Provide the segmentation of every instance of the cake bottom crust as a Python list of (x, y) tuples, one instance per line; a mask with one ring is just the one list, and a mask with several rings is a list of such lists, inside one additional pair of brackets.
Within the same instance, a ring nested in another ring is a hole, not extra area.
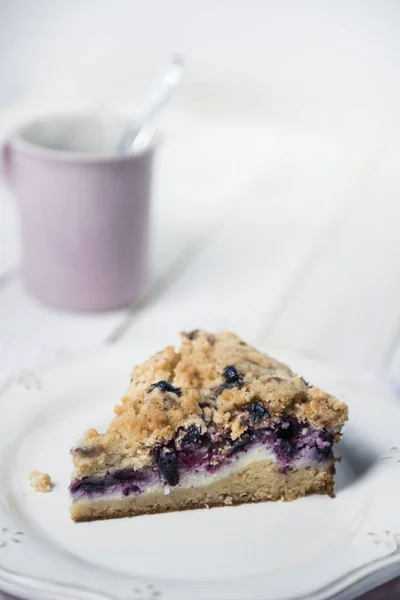
[(90, 501), (72, 503), (70, 510), (72, 519), (77, 522), (108, 519), (202, 508), (280, 500), (289, 501), (314, 493), (326, 494), (334, 498), (334, 459), (322, 467), (308, 466), (284, 473), (278, 468), (276, 462), (267, 460), (253, 462), (245, 467), (209, 484), (191, 488), (170, 488), (170, 493), (166, 495), (163, 490), (123, 498), (97, 499)]

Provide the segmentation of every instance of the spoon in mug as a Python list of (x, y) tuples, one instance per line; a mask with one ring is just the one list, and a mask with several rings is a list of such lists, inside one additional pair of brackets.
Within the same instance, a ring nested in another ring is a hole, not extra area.
[(184, 62), (182, 56), (174, 56), (166, 70), (163, 76), (161, 85), (157, 92), (151, 96), (148, 108), (145, 113), (128, 128), (120, 140), (116, 147), (117, 154), (129, 154), (134, 148), (135, 142), (138, 138), (140, 133), (166, 105), (169, 101), (174, 90), (178, 87), (181, 82), (184, 70)]

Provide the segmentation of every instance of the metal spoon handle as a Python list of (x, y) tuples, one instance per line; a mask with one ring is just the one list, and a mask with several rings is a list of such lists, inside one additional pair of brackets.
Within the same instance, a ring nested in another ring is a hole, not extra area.
[(184, 60), (180, 57), (174, 57), (164, 73), (161, 86), (156, 93), (152, 95), (148, 103), (148, 108), (141, 118), (128, 128), (124, 135), (118, 144), (116, 149), (118, 154), (124, 154), (130, 151), (135, 140), (141, 130), (152, 121), (155, 115), (162, 110), (169, 101), (173, 92), (181, 82), (184, 68)]

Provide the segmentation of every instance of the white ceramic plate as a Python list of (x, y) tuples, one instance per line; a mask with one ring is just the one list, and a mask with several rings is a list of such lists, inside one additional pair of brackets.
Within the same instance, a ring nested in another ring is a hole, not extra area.
[[(330, 390), (349, 404), (351, 416), (340, 450), (344, 459), (338, 468), (336, 500), (315, 496), (289, 503), (268, 503), (90, 523), (75, 524), (69, 519), (67, 490), (71, 469), (70, 447), (88, 427), (104, 428), (112, 416), (112, 408), (124, 391), (132, 364), (145, 359), (154, 348), (118, 347), (25, 376), (11, 384), (0, 398), (0, 589), (31, 600), (61, 600), (73, 598), (92, 600), (296, 600), (350, 599), (400, 573), (400, 409), (393, 400), (359, 385), (346, 381), (322, 365), (304, 358), (279, 355), (308, 379)], [(31, 468), (50, 473), (55, 485), (51, 494), (34, 493), (27, 482)]]

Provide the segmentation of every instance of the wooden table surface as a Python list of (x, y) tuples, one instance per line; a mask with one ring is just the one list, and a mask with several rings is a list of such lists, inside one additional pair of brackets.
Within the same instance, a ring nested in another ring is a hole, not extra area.
[[(138, 344), (150, 342), (159, 348), (176, 340), (179, 330), (199, 328), (232, 329), (254, 344), (288, 347), (322, 359), (353, 375), (396, 393), (400, 380), (400, 147), (389, 139), (291, 127), (255, 118), (232, 115), (214, 116), (175, 111), (165, 118), (156, 167), (153, 216), (153, 258), (151, 291), (141, 304), (125, 310), (99, 314), (68, 314), (55, 312), (37, 303), (25, 293), (20, 276), (17, 211), (12, 195), (4, 186), (0, 188), (0, 387), (23, 370), (123, 340)], [(24, 108), (0, 111), (0, 133), (4, 133), (30, 111)], [(400, 598), (400, 590), (390, 587), (367, 596), (374, 600)]]

